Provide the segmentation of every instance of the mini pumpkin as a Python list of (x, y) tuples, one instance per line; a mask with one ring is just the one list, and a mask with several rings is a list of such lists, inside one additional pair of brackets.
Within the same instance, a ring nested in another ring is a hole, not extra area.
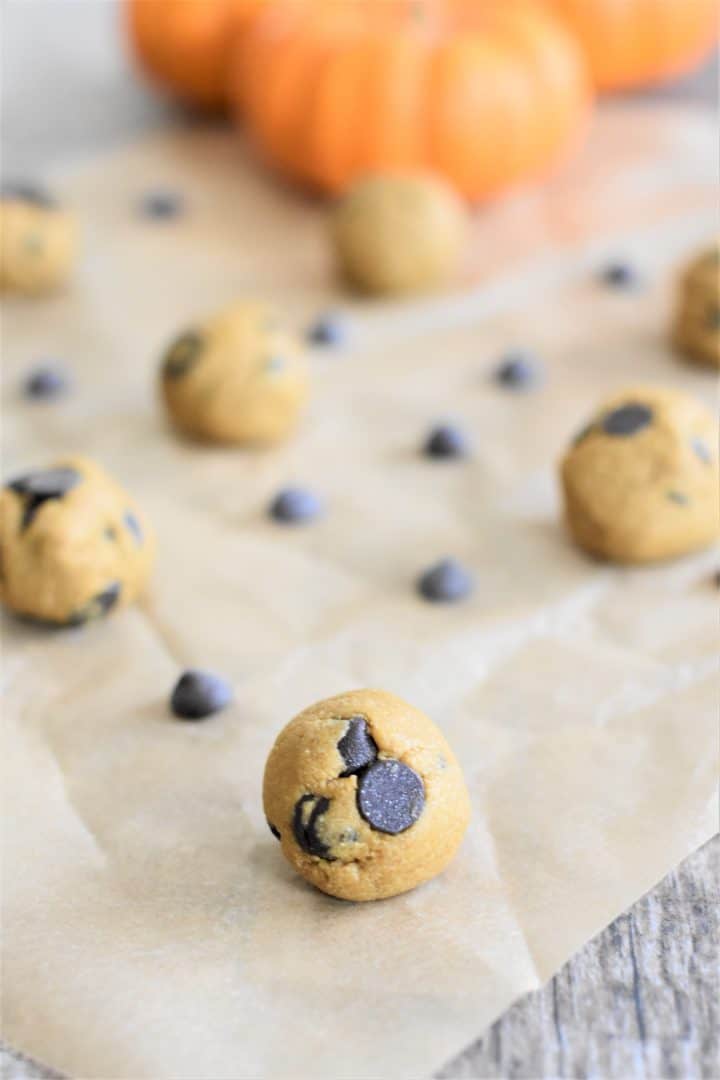
[(666, 80), (692, 69), (712, 48), (717, 39), (718, 25), (718, 0), (572, 0), (549, 0), (550, 6), (562, 17), (578, 36), (586, 51), (596, 84), (602, 90), (617, 90)]
[(130, 39), (141, 64), (151, 77), (188, 101), (208, 107), (219, 107), (224, 103), (228, 63), (234, 46), (263, 0), (127, 0), (127, 17)]
[(517, 182), (545, 172), (579, 134), (592, 96), (584, 57), (571, 32), (538, 4), (515, 0), (418, 0), (414, 3), (358, 3), (353, 0), (317, 0), (311, 5), (282, 0), (257, 14), (245, 36), (231, 70), (231, 98), (267, 159), (292, 177), (327, 192), (341, 192), (359, 175), (376, 171), (424, 169), (442, 174), (471, 200), (490, 196)]

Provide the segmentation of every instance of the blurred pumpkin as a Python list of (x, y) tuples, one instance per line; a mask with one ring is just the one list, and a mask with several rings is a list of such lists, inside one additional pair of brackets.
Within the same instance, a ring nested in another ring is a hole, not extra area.
[(597, 87), (604, 90), (617, 90), (666, 80), (692, 69), (712, 48), (718, 33), (718, 0), (549, 0), (550, 5), (578, 35), (586, 51)]
[(142, 65), (151, 77), (186, 100), (208, 107), (218, 107), (224, 103), (228, 63), (234, 46), (263, 0), (126, 0), (127, 18), (131, 42)]
[(428, 169), (443, 175), (464, 195), (472, 199), (485, 198), (520, 180), (545, 172), (579, 134), (591, 100), (590, 82), (582, 52), (571, 33), (535, 0), (414, 0), (317, 0), (312, 4), (281, 0), (256, 15), (231, 66), (231, 98), (265, 156), (291, 177), (328, 192), (342, 192), (357, 176), (373, 171)]

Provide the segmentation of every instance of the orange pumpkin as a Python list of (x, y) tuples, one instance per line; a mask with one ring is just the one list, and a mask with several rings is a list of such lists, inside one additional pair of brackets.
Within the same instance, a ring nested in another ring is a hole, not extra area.
[(218, 107), (225, 102), (226, 75), (232, 49), (263, 0), (127, 0), (127, 19), (131, 42), (142, 65), (151, 77), (187, 100), (208, 107)]
[(376, 170), (430, 169), (444, 175), (471, 200), (487, 197), (516, 182), (544, 172), (564, 152), (583, 127), (592, 95), (583, 54), (571, 34), (539, 4), (516, 0), (385, 0), (315, 0), (313, 4), (281, 0), (255, 16), (231, 69), (231, 97), (267, 158), (295, 179), (329, 192), (340, 192), (358, 175)]
[(718, 0), (549, 0), (550, 4), (577, 34), (586, 50), (597, 87), (606, 90), (617, 90), (666, 80), (693, 68), (712, 48), (718, 38)]

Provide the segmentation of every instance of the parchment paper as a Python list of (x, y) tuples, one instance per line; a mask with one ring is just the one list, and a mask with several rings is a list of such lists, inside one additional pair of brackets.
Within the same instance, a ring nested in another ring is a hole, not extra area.
[[(664, 342), (672, 267), (715, 229), (715, 148), (711, 123), (691, 113), (615, 109), (602, 112), (585, 155), (542, 193), (523, 194), (476, 217), (470, 268), (462, 291), (417, 303), (349, 305), (334, 289), (323, 239), (323, 208), (270, 181), (222, 131), (160, 137), (73, 172), (62, 185), (85, 225), (85, 259), (72, 290), (54, 300), (5, 304), (4, 473), (74, 450), (96, 455), (136, 494), (158, 526), (160, 559), (146, 604), (82, 630), (46, 631), (5, 618), (5, 793), (3, 1026), (8, 1041), (78, 1078), (411, 1078), (428, 1074), (475, 1037), (517, 996), (545, 981), (576, 949), (712, 833), (717, 748), (716, 552), (653, 568), (626, 570), (594, 563), (573, 549), (560, 526), (553, 462), (599, 397), (629, 382), (663, 381), (714, 399), (715, 378), (677, 362)], [(423, 708), (441, 725), (464, 765), (473, 800), (473, 822), (459, 857), (442, 877), (405, 897), (354, 906), (320, 895), (292, 874), (264, 823), (260, 799), (262, 764), (278, 729), (299, 709), (324, 696), (361, 685), (388, 688)], [(346, 303), (354, 324), (350, 347), (314, 355), (314, 401), (298, 440), (271, 453), (199, 448), (172, 435), (153, 399), (159, 348), (192, 318), (248, 293), (274, 297), (298, 327), (327, 304)], [(236, 681), (236, 705), (203, 725), (180, 724), (168, 716), (166, 697), (181, 667), (218, 668)], [(411, 587), (419, 570), (446, 553), (463, 558), (477, 574), (477, 594), (465, 605), (446, 609), (420, 603)], [(526, 344), (544, 357), (547, 382), (534, 395), (503, 394), (486, 377), (500, 350)], [(75, 371), (76, 393), (51, 407), (20, 400), (17, 381), (38, 356), (61, 355)], [(268, 523), (263, 511), (278, 485), (309, 484), (329, 501), (325, 520), (289, 531)], [(474, 460), (452, 465), (427, 463), (416, 452), (429, 424), (455, 416), (474, 433)], [(185, 191), (189, 210), (181, 222), (152, 225), (134, 215), (134, 201), (146, 188), (169, 186)], [(623, 295), (598, 288), (590, 271), (610, 252), (634, 258), (646, 278), (641, 290)]]

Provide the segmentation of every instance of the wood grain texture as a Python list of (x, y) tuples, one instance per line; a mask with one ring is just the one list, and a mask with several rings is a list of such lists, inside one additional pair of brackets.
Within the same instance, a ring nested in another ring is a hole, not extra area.
[[(711, 1080), (720, 1073), (718, 1026), (720, 918), (720, 837), (715, 838), (683, 863), (567, 963), (546, 987), (521, 999), (474, 1044), (438, 1073), (438, 1080), (565, 1078), (601, 1077), (610, 1080)], [(0, 1076), (5, 1080), (60, 1080), (59, 1075), (3, 1047), (0, 1051)]]
[(473, 1078), (599, 1077), (632, 1080), (667, 1078), (691, 1080), (716, 1077), (720, 1070), (718, 1042), (718, 979), (720, 840), (718, 836), (683, 863), (583, 949), (541, 990), (527, 995), (498, 1020), (482, 1038), (440, 1072), (441, 1080), (467, 1080)]

